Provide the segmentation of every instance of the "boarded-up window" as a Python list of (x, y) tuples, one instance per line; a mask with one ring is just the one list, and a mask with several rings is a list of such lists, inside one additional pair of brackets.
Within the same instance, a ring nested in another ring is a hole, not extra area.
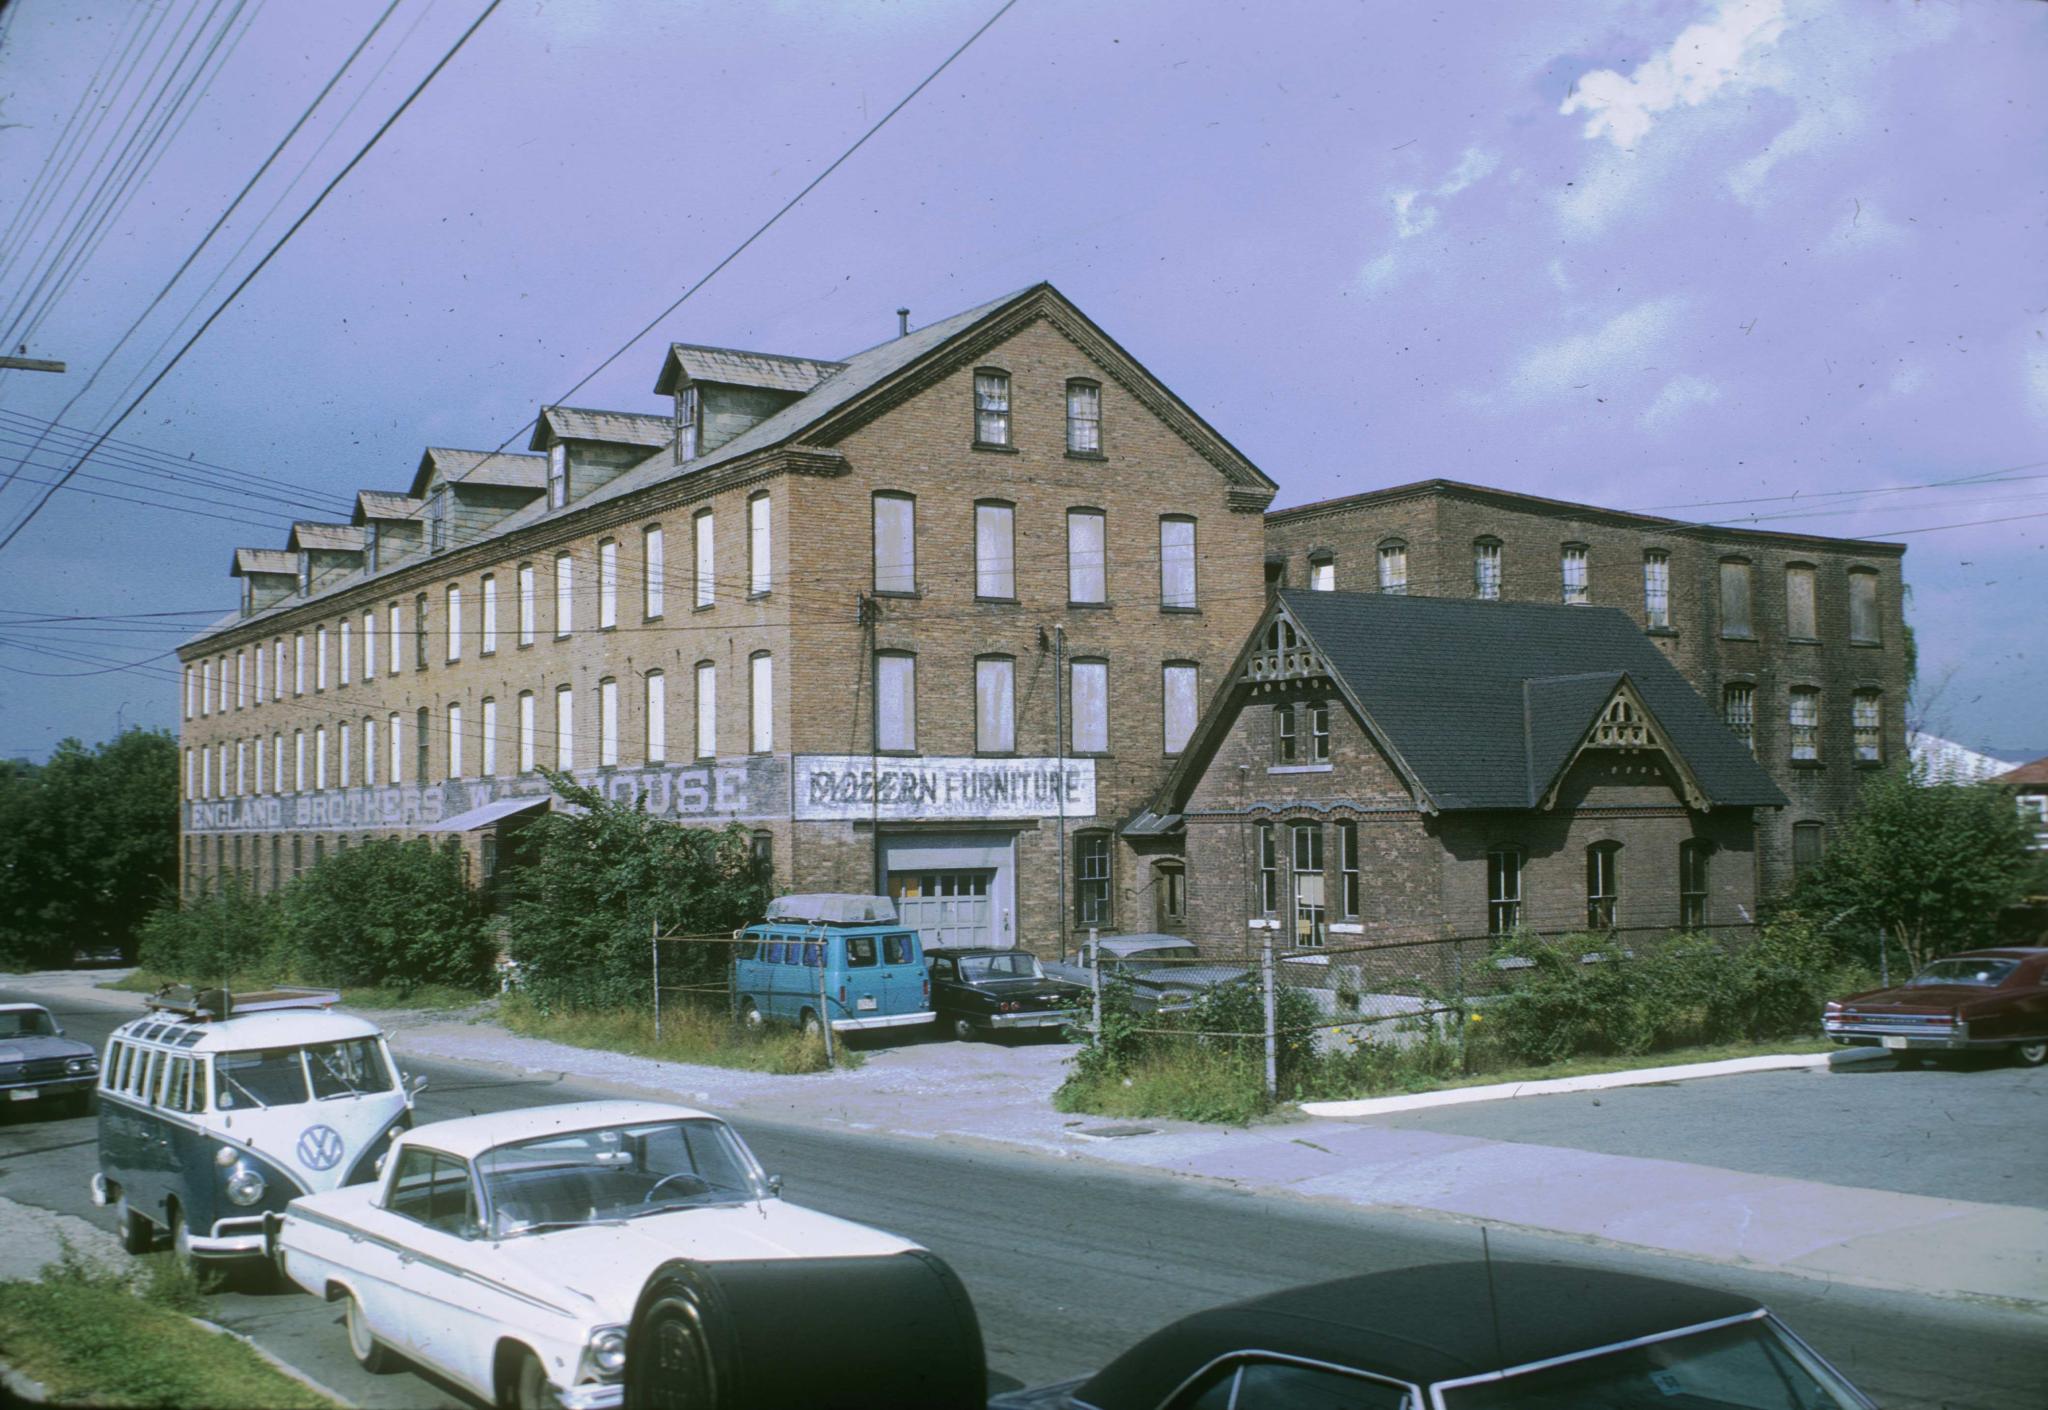
[(643, 616), (650, 618), (662, 617), (665, 609), (665, 535), (661, 526), (655, 525), (643, 529)]
[(1814, 568), (1806, 565), (1794, 565), (1786, 569), (1786, 634), (1793, 639), (1810, 640), (1817, 638), (1817, 623)]
[(600, 629), (611, 629), (617, 626), (618, 553), (616, 540), (605, 539), (598, 546), (598, 625)]
[(1184, 749), (1195, 728), (1199, 708), (1197, 666), (1190, 662), (1166, 663), (1163, 669), (1163, 744), (1165, 754), (1178, 754)]
[(496, 775), (498, 766), (498, 728), (497, 703), (494, 698), (486, 697), (481, 703), (481, 747), (480, 772), (487, 777)]
[(1107, 662), (1099, 660), (1075, 660), (1070, 667), (1071, 750), (1076, 753), (1103, 753), (1108, 749), (1107, 732)]
[(915, 500), (908, 496), (878, 493), (873, 501), (874, 555), (874, 588), (876, 592), (914, 593), (916, 589), (915, 529)]
[(532, 645), (535, 637), (536, 597), (535, 573), (532, 564), (521, 564), (517, 570), (517, 643), (522, 646)]
[(518, 715), (517, 768), (520, 773), (532, 773), (536, 767), (536, 710), (534, 693), (530, 691), (522, 691), (518, 697)]
[(616, 679), (607, 678), (599, 681), (598, 692), (599, 720), (599, 753), (598, 762), (600, 766), (615, 766), (618, 762), (618, 696)]
[(717, 690), (716, 667), (712, 662), (699, 662), (695, 670), (695, 682), (696, 690), (695, 713), (696, 754), (700, 758), (715, 758), (717, 753)]
[(914, 751), (916, 747), (916, 661), (913, 655), (899, 653), (884, 653), (877, 656), (875, 662), (875, 716), (876, 748), (887, 751)]
[(694, 606), (701, 608), (713, 605), (716, 598), (715, 518), (711, 511), (702, 511), (695, 515), (693, 520)]
[(1824, 850), (1824, 827), (1820, 822), (1799, 822), (1792, 826), (1792, 848), (1793, 870), (1796, 878), (1821, 860)]
[(446, 749), (447, 767), (447, 778), (459, 779), (463, 772), (463, 710), (460, 704), (450, 703), (447, 708), (446, 717), (447, 743)]
[(556, 688), (555, 700), (556, 769), (566, 773), (573, 769), (575, 759), (574, 740), (574, 696), (572, 687), (565, 685)]
[(664, 762), (666, 757), (666, 690), (665, 673), (659, 670), (649, 671), (645, 679), (645, 755), (649, 763)]
[(772, 655), (762, 652), (750, 657), (750, 689), (749, 702), (750, 730), (749, 749), (755, 753), (767, 753), (773, 750), (773, 685), (774, 669)]
[[(402, 720), (399, 713), (393, 711), (387, 718), (388, 753), (388, 782), (394, 786), (403, 782), (403, 767)], [(279, 772), (281, 780), (282, 774), (281, 767)]]
[(1878, 574), (1866, 569), (1854, 569), (1848, 574), (1851, 641), (1862, 644), (1874, 644), (1881, 641), (1882, 635), (1878, 606)]
[(750, 567), (749, 578), (749, 594), (754, 595), (766, 594), (772, 589), (772, 535), (771, 498), (767, 493), (752, 496), (748, 502)]
[(975, 506), (976, 597), (1005, 600), (1015, 598), (1014, 508), (1005, 502), (981, 502)]
[(1745, 560), (1723, 560), (1720, 564), (1720, 586), (1721, 636), (1747, 638), (1754, 636), (1753, 627), (1751, 583), (1751, 565)]
[(555, 636), (560, 637), (569, 635), (573, 629), (574, 605), (574, 580), (573, 559), (568, 552), (557, 553), (555, 560)]
[(548, 502), (550, 508), (561, 508), (566, 504), (568, 496), (567, 446), (558, 442), (549, 448), (548, 475)]
[(454, 662), (461, 660), (463, 645), (462, 592), (460, 587), (452, 585), (446, 589), (447, 625), (447, 661)]
[(1075, 603), (1103, 603), (1106, 599), (1105, 546), (1105, 516), (1101, 511), (1076, 509), (1068, 512), (1069, 601)]
[(1196, 520), (1181, 516), (1169, 516), (1161, 519), (1160, 532), (1161, 574), (1161, 606), (1167, 608), (1193, 609), (1197, 606), (1196, 585)]
[(1013, 751), (1015, 746), (1014, 693), (1014, 661), (1008, 657), (983, 657), (976, 661), (976, 749), (986, 753), (1005, 753)]
[(1309, 590), (1327, 592), (1335, 590), (1335, 568), (1334, 559), (1328, 556), (1310, 560), (1309, 569)]

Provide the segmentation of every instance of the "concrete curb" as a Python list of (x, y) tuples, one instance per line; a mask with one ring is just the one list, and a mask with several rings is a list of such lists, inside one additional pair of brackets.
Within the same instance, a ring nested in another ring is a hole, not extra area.
[(1432, 1092), (1346, 1101), (1301, 1103), (1299, 1109), (1309, 1115), (1330, 1118), (1355, 1118), (1386, 1115), (1436, 1107), (1728, 1076), (1761, 1071), (1827, 1068), (1868, 1055), (1891, 1056), (1883, 1049), (1855, 1050), (1814, 1054), (1776, 1055), (1647, 1068), (1537, 1081), (1456, 1088)]

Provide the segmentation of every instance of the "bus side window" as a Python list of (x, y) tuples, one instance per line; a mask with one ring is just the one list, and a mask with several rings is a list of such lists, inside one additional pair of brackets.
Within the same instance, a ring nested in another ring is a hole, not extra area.
[(167, 1109), (182, 1112), (194, 1110), (192, 1087), (192, 1059), (187, 1056), (175, 1056), (170, 1058), (162, 1105)]
[(118, 1090), (120, 1067), (126, 1056), (126, 1046), (117, 1040), (110, 1044), (101, 1071), (101, 1084), (104, 1089)]
[(777, 964), (781, 963), (784, 946), (783, 941), (775, 940), (770, 942), (765, 946), (764, 961), (770, 964)]
[(128, 1088), (130, 1095), (145, 1103), (154, 1103), (153, 1081), (158, 1055), (154, 1049), (143, 1049), (138, 1051)]
[(761, 947), (761, 940), (758, 934), (750, 931), (745, 933), (738, 943), (734, 955), (735, 960), (754, 960), (758, 958)]

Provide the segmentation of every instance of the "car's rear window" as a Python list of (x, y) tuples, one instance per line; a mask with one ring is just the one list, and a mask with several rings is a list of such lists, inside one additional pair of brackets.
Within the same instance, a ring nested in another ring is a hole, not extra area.
[(910, 963), (913, 955), (912, 936), (900, 933), (882, 936), (884, 958), (886, 963), (893, 965)]
[(2017, 960), (1980, 958), (1976, 959), (1952, 957), (1931, 963), (1914, 976), (1910, 983), (1911, 987), (1966, 985), (1981, 987), (1997, 987), (2017, 968)]

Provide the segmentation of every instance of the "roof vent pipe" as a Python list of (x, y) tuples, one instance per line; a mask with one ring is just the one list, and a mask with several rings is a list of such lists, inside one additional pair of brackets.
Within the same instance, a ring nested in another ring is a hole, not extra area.
[(899, 321), (899, 336), (907, 336), (909, 329), (909, 318), (910, 310), (906, 307), (899, 307), (896, 311)]

